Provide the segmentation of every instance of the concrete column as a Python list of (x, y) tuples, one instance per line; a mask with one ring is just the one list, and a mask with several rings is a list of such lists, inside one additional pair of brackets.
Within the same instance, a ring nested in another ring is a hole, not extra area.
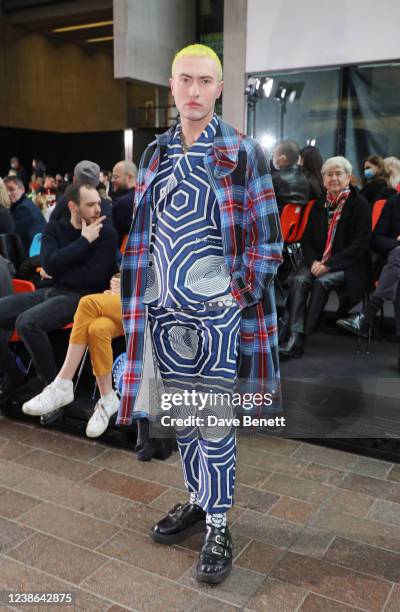
[(223, 119), (241, 131), (246, 132), (246, 100), (244, 95), (245, 85), (246, 55), (247, 9), (247, 0), (224, 0), (224, 42), (223, 51), (224, 89), (222, 111)]

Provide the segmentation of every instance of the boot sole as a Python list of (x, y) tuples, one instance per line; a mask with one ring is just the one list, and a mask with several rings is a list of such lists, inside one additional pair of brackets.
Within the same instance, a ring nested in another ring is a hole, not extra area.
[(207, 573), (196, 571), (196, 577), (198, 582), (202, 583), (213, 584), (211, 585), (219, 584), (225, 580), (231, 572), (232, 568), (232, 560), (229, 565), (220, 572), (216, 573)]
[(368, 333), (361, 333), (356, 330), (350, 326), (347, 326), (347, 325), (337, 321), (336, 324), (336, 325), (342, 329), (351, 333), (356, 336), (358, 336), (364, 339), (368, 339)]
[(168, 545), (177, 544), (183, 541), (192, 535), (196, 533), (205, 532), (206, 528), (206, 524), (205, 520), (203, 521), (199, 521), (195, 524), (183, 530), (178, 533), (171, 535), (165, 535), (155, 532), (152, 529), (150, 534), (152, 539), (156, 542), (162, 544)]

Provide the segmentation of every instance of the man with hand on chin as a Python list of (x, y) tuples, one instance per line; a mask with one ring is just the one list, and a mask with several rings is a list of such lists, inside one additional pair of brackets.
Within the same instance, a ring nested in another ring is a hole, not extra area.
[[(42, 287), (31, 293), (23, 293), (5, 297), (0, 300), (0, 329), (16, 329), (32, 359), (35, 372), (42, 386), (50, 384), (56, 376), (57, 369), (48, 335), (51, 331), (59, 329), (72, 321), (80, 299), (84, 295), (103, 292), (109, 285), (110, 280), (116, 268), (117, 236), (115, 230), (108, 224), (103, 225), (104, 217), (100, 216), (100, 197), (95, 188), (88, 184), (74, 183), (67, 189), (66, 194), (70, 216), (70, 220), (51, 221), (47, 224), (42, 235), (41, 250), (41, 261), (44, 272), (42, 278), (51, 279), (51, 286)], [(16, 389), (27, 381), (27, 376), (20, 371), (4, 337), (0, 333), (0, 368), (7, 376), (0, 393), (0, 402), (5, 402), (12, 396)]]
[[(273, 278), (280, 263), (282, 247), (280, 225), (269, 168), (262, 149), (256, 141), (241, 135), (215, 115), (214, 106), (223, 89), (221, 62), (211, 48), (198, 44), (188, 46), (177, 53), (172, 64), (171, 90), (179, 113), (179, 122), (149, 145), (142, 157), (135, 192), (135, 214), (122, 265), (122, 294), (123, 318), (127, 342), (127, 365), (124, 373), (122, 398), (117, 423), (129, 426), (133, 418), (151, 417), (146, 387), (158, 369), (165, 386), (191, 389), (193, 380), (225, 388), (234, 385), (239, 378), (263, 385), (279, 396), (279, 374)], [(232, 564), (232, 542), (225, 515), (233, 503), (236, 445), (234, 432), (188, 427), (176, 431), (189, 500), (175, 507), (153, 527), (151, 534), (155, 541), (165, 544), (179, 543), (196, 531), (205, 531), (205, 540), (197, 567), (197, 580), (214, 584), (226, 579)]]

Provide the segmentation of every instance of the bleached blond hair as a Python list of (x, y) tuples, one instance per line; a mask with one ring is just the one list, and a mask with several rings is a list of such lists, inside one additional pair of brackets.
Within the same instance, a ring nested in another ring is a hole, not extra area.
[(6, 208), (10, 208), (11, 203), (9, 197), (7, 189), (5, 184), (2, 178), (0, 176), (0, 206), (2, 206)]
[(388, 181), (391, 187), (395, 189), (399, 185), (400, 181), (400, 160), (394, 156), (390, 156), (384, 159), (384, 168), (388, 176)]
[(217, 69), (217, 73), (218, 81), (221, 81), (223, 76), (222, 65), (220, 60), (218, 56), (213, 49), (205, 45), (201, 44), (193, 44), (185, 47), (178, 51), (175, 55), (172, 64), (171, 71), (173, 75), (174, 69), (177, 61), (184, 57), (207, 57), (212, 59), (216, 63)]

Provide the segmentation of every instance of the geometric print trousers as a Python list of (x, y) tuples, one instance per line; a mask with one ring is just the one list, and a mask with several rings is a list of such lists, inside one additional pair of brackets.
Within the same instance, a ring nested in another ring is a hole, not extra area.
[(206, 394), (211, 399), (201, 410), (194, 399), (190, 404), (173, 408), (175, 417), (198, 416), (206, 425), (175, 427), (177, 442), (181, 458), (185, 483), (189, 493), (197, 493), (197, 503), (208, 513), (225, 513), (233, 504), (236, 458), (236, 436), (233, 428), (221, 426), (207, 426), (210, 416), (221, 418), (231, 415), (228, 408), (214, 400), (218, 394), (232, 391), (236, 382), (240, 326), (240, 309), (235, 305), (210, 309), (200, 304), (197, 309), (174, 309), (149, 306), (148, 313), (154, 354), (165, 388)]

